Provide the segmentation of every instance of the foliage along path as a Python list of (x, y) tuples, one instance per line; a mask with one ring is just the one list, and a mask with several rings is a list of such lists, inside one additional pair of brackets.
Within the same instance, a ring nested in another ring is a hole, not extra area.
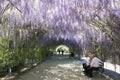
[(68, 56), (56, 55), (54, 55), (54, 56), (44, 62), (31, 70), (19, 76), (18, 80), (110, 80), (108, 79), (107, 79), (101, 75), (97, 74), (99, 75), (95, 74), (97, 75), (92, 78), (88, 78), (88, 77), (81, 74), (82, 72), (82, 66), (80, 61), (78, 60), (73, 59), (69, 59)]

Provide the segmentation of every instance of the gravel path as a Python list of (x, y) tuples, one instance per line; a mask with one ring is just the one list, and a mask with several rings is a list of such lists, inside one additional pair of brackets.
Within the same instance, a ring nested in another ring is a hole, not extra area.
[(94, 74), (96, 75), (92, 78), (90, 78), (86, 76), (82, 75), (82, 66), (80, 61), (78, 60), (73, 59), (69, 59), (68, 56), (54, 55), (54, 56), (42, 63), (36, 67), (32, 69), (26, 73), (23, 74), (19, 76), (20, 77), (16, 80), (111, 80), (109, 79), (108, 79), (101, 75), (97, 74)]

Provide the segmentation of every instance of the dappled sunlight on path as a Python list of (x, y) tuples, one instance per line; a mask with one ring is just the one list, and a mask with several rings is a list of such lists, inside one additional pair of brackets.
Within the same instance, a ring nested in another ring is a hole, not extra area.
[(36, 67), (26, 73), (25, 73), (21, 75), (20, 76), (18, 80), (110, 80), (108, 79), (107, 79), (101, 75), (96, 75), (96, 76), (92, 78), (88, 78), (88, 77), (81, 74), (82, 72), (82, 66), (80, 61), (78, 60), (73, 59), (69, 59), (68, 56), (54, 55), (56, 56), (54, 56), (50, 59), (49, 59)]

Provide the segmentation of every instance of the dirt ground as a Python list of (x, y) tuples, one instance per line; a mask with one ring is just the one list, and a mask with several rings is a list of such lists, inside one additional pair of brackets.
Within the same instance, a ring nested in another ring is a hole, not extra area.
[(57, 55), (52, 56), (50, 59), (49, 59), (42, 63), (36, 67), (25, 73), (19, 76), (20, 77), (16, 80), (110, 80), (103, 76), (98, 74), (94, 74), (94, 77), (92, 78), (86, 77), (88, 76), (83, 75), (83, 74), (82, 70), (83, 71), (81, 62), (82, 61), (71, 58), (69, 60), (69, 57), (67, 56)]

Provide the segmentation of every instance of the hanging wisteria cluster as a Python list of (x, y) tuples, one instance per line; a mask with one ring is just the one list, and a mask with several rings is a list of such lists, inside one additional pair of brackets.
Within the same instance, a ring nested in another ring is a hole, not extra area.
[[(15, 29), (18, 28), (19, 28), (20, 38), (25, 39), (26, 39), (31, 32), (36, 29), (44, 29), (48, 31), (44, 36), (45, 36), (44, 40), (43, 41), (49, 40), (56, 39), (56, 41), (60, 41), (58, 40), (61, 39), (75, 41), (78, 45), (79, 46), (86, 44), (88, 44), (92, 41), (102, 42), (107, 41), (109, 42), (109, 38), (110, 37), (106, 38), (106, 32), (110, 32), (112, 31), (110, 25), (107, 24), (107, 23), (113, 14), (117, 16), (118, 17), (120, 17), (120, 1), (118, 0), (0, 0), (0, 28), (1, 36), (7, 36), (9, 35), (11, 30), (12, 30), (12, 34), (11, 35), (13, 38), (14, 41), (15, 33)], [(6, 27), (7, 30), (4, 32), (3, 33), (3, 29)]]

